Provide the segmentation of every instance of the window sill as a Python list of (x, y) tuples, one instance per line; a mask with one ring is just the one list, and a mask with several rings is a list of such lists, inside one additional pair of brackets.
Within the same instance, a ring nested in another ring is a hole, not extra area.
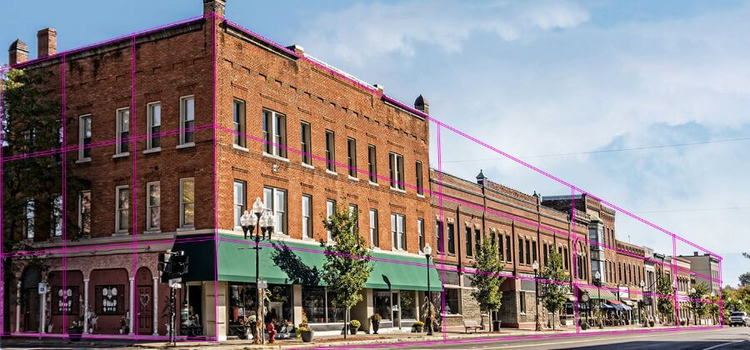
[(177, 145), (176, 148), (177, 149), (181, 149), (195, 147), (195, 143), (193, 142), (189, 142), (191, 143), (186, 143)]
[(290, 159), (286, 158), (264, 152), (263, 155), (265, 157), (280, 161), (287, 162), (288, 164), (289, 160)]
[(307, 168), (311, 169), (315, 169), (313, 165), (305, 163), (301, 163), (301, 166)]
[(235, 144), (233, 144), (233, 149), (236, 150), (245, 152), (249, 153), (249, 149), (245, 147)]
[(127, 231), (123, 231), (125, 232), (115, 232), (111, 235), (114, 236), (127, 236), (131, 234)]
[(191, 226), (189, 227), (180, 227), (176, 229), (176, 232), (181, 232), (194, 231), (195, 229), (196, 228)]
[(396, 192), (403, 193), (401, 194), (406, 194), (406, 190), (401, 189), (393, 187), (390, 187), (390, 189)]
[(375, 182), (369, 181), (368, 180), (368, 184), (372, 186), (378, 186), (379, 188), (379, 184)]
[(129, 157), (130, 153), (129, 152), (125, 152), (123, 153), (118, 153), (113, 155), (112, 157), (113, 159), (120, 158)]
[(161, 147), (158, 147), (154, 148), (150, 148), (146, 150), (143, 151), (143, 154), (148, 154), (161, 152)]
[(326, 173), (333, 176), (338, 176), (338, 173), (330, 170), (328, 169), (326, 169)]
[(161, 229), (151, 229), (144, 231), (143, 234), (158, 234), (162, 232)]
[(425, 198), (425, 195), (423, 194), (417, 194), (417, 197), (421, 198)]
[(352, 181), (359, 182), (360, 180), (359, 178), (351, 176), (350, 174), (348, 177), (348, 179)]
[(91, 158), (90, 157), (88, 158), (81, 158), (75, 161), (77, 162), (74, 163), (79, 164), (87, 163), (91, 162)]

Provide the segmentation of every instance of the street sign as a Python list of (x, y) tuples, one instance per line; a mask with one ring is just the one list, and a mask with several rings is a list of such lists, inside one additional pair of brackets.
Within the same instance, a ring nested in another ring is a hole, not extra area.
[(42, 283), (38, 283), (38, 294), (46, 294), (49, 288), (47, 283), (43, 283), (42, 281)]
[(170, 288), (181, 288), (179, 287), (175, 287), (175, 285), (178, 285), (181, 281), (182, 283), (182, 279), (181, 277), (179, 278), (175, 278), (168, 280)]
[(264, 280), (259, 280), (258, 285), (259, 288), (262, 289), (267, 289), (268, 287), (268, 282)]

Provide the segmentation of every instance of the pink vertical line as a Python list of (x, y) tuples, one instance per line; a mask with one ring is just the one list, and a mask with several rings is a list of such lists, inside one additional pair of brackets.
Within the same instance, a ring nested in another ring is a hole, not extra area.
[[(441, 139), (441, 132), (439, 124), (436, 130), (438, 166), (438, 192), (440, 193), (439, 200), (440, 230), (444, 232), (444, 218), (442, 197), (442, 162)], [(442, 311), (441, 309), (442, 317), (441, 325), (443, 336), (443, 342), (447, 341), (447, 337), (445, 321), (446, 316), (445, 290), (443, 281), (445, 280), (445, 271), (443, 268), (441, 279), (441, 303)], [(437, 243), (438, 250), (441, 260), (441, 264), (444, 268), (445, 262), (445, 254), (444, 252), (445, 248), (442, 244), (445, 238), (443, 233)], [(429, 299), (431, 303), (431, 296), (428, 290)]]
[[(137, 184), (137, 160), (138, 148), (137, 137), (136, 100), (136, 36), (134, 33), (131, 38), (131, 97), (130, 120), (130, 133), (132, 134), (130, 138), (130, 149), (133, 156), (133, 173), (132, 203), (131, 207), (133, 222), (132, 226), (133, 242), (133, 265), (132, 276), (133, 280), (130, 293), (131, 295), (133, 308), (130, 315), (133, 322), (134, 326), (130, 331), (134, 333), (136, 340), (138, 337), (138, 311), (140, 304), (136, 297), (137, 293), (137, 259), (138, 226), (137, 215), (138, 211)], [(157, 310), (152, 311), (157, 313)]]
[(576, 270), (577, 272), (577, 243), (578, 243), (575, 225), (575, 189), (571, 188), (571, 232), (574, 238), (573, 243), (573, 272), (571, 278), (574, 296), (575, 296), (574, 313), (574, 321), (576, 325), (576, 333), (580, 333), (579, 314), (579, 310), (578, 295), (577, 291), (578, 287)]
[[(61, 193), (62, 202), (61, 219), (62, 251), (62, 290), (67, 291), (67, 154), (63, 153), (61, 156), (62, 177), (61, 182), (62, 186)], [(67, 123), (66, 119), (67, 109), (66, 80), (66, 55), (63, 53), (61, 66), (62, 94), (61, 103), (62, 135), (61, 146), (67, 146)], [(62, 331), (64, 336), (67, 335), (67, 315), (66, 308), (63, 308), (62, 323)]]
[(719, 294), (718, 292), (719, 298), (720, 311), (719, 318), (720, 328), (723, 328), (724, 320), (724, 305), (723, 301), (722, 272), (722, 261), (720, 258), (718, 263), (719, 289)]
[(680, 327), (679, 316), (679, 309), (678, 294), (679, 292), (678, 283), (675, 266), (676, 268), (676, 239), (675, 235), (672, 236), (673, 246), (672, 266), (672, 270), (674, 289), (674, 296), (673, 296), (675, 307), (675, 319), (676, 327), (678, 328)]
[[(4, 269), (4, 244), (3, 240), (4, 232), (4, 225), (3, 194), (4, 182), (3, 178), (4, 172), (4, 162), (0, 161), (0, 250), (3, 255), (0, 259), (0, 334), (4, 334), (5, 321), (4, 317), (5, 313), (4, 296), (5, 291), (4, 288), (4, 277), (3, 273)], [(0, 72), (0, 160), (4, 157), (3, 153), (4, 137), (4, 111), (4, 87), (5, 71), (3, 68)]]
[(216, 34), (216, 15), (213, 11), (211, 14), (211, 40), (213, 60), (213, 112), (213, 174), (214, 204), (214, 242), (215, 264), (214, 269), (215, 275), (214, 286), (215, 314), (214, 316), (215, 338), (217, 344), (219, 341), (219, 307), (218, 298), (219, 290), (218, 286), (219, 282), (219, 275), (218, 271), (219, 259), (218, 255), (219, 243), (218, 235), (219, 231), (218, 206), (218, 187), (217, 138), (217, 127), (218, 123), (217, 119), (218, 79), (218, 60)]

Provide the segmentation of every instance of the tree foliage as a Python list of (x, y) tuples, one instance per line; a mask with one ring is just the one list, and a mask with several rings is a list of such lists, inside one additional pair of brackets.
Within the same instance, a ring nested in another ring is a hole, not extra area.
[(472, 267), (481, 273), (471, 275), (472, 284), (476, 289), (471, 292), (471, 296), (479, 303), (480, 309), (490, 312), (495, 310), (499, 310), (502, 304), (502, 291), (499, 289), (506, 278), (501, 276), (504, 265), (502, 254), (498, 254), (498, 244), (493, 240), (484, 240), (476, 253), (475, 260)]
[(657, 283), (657, 293), (664, 296), (658, 297), (658, 301), (657, 308), (659, 312), (663, 318), (674, 313), (674, 301), (671, 297), (674, 293), (674, 287), (671, 280), (668, 275), (664, 274), (658, 278)]
[[(558, 314), (564, 307), (567, 300), (567, 296), (569, 292), (569, 286), (561, 282), (569, 282), (569, 276), (563, 267), (563, 258), (561, 254), (553, 249), (549, 250), (549, 259), (545, 267), (544, 266), (540, 277), (549, 282), (544, 282), (546, 289), (543, 300), (545, 308), (554, 315)], [(553, 330), (555, 327), (554, 316), (553, 318)]]
[[(691, 306), (693, 310), (697, 316), (702, 317), (706, 314), (707, 308), (707, 304), (703, 302), (705, 297), (708, 295), (709, 287), (704, 283), (698, 283), (693, 286), (694, 291), (692, 291), (687, 295), (691, 300)], [(698, 302), (694, 301), (696, 300), (701, 300)]]

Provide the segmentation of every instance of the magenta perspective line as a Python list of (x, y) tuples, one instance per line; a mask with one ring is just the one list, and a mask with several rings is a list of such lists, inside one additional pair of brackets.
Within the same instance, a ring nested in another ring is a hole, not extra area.
[[(438, 175), (439, 179), (438, 190), (441, 195), (438, 197), (439, 201), (439, 209), (440, 223), (445, 222), (442, 199), (443, 188), (442, 175), (442, 158), (441, 135), (440, 127), (436, 127), (437, 152), (438, 162)], [(441, 294), (442, 318), (445, 319), (446, 312), (445, 311), (445, 288), (443, 282), (445, 279), (445, 270), (442, 270), (441, 283)], [(445, 266), (445, 256), (442, 236), (441, 234), (440, 239), (436, 239), (437, 243), (436, 251), (439, 253), (442, 266)], [(443, 341), (447, 341), (446, 325), (441, 322), (443, 337)], [(427, 294), (428, 296), (429, 307), (431, 310), (432, 300), (431, 291), (428, 290)], [(429, 320), (431, 329), (433, 325), (432, 320)], [(440, 232), (442, 232), (442, 224), (440, 227)]]
[[(217, 153), (217, 138), (218, 112), (218, 62), (216, 32), (216, 13), (212, 11), (211, 15), (212, 33), (211, 37), (212, 42), (213, 76), (213, 107), (212, 111), (213, 115), (213, 171), (214, 207), (214, 247), (215, 259), (214, 272), (215, 276), (214, 280), (215, 320), (219, 320), (219, 306), (218, 297), (219, 293), (218, 289), (219, 277), (218, 267), (219, 253), (218, 246), (219, 242), (218, 195), (218, 184), (217, 180), (218, 176)], [(219, 335), (219, 329), (218, 322), (215, 322), (215, 334)], [(216, 340), (218, 344), (218, 336)]]
[[(132, 256), (133, 263), (131, 289), (129, 294), (130, 300), (130, 304), (134, 307), (130, 311), (130, 324), (134, 326), (130, 327), (131, 335), (133, 332), (138, 339), (139, 319), (139, 313), (140, 303), (136, 300), (137, 288), (137, 274), (138, 270), (137, 266), (138, 254), (137, 243), (138, 245), (138, 199), (137, 194), (138, 184), (137, 161), (137, 142), (132, 139), (137, 139), (138, 133), (137, 123), (136, 86), (136, 62), (137, 58), (136, 41), (136, 33), (131, 36), (131, 96), (130, 119), (130, 133), (136, 137), (132, 138), (129, 144), (134, 151), (132, 155), (132, 162), (133, 166), (132, 173), (132, 177), (133, 185), (131, 193), (132, 197), (132, 221), (133, 251)], [(158, 310), (153, 310), (153, 312), (158, 312)], [(153, 325), (153, 327), (158, 327), (158, 325)]]
[[(117, 335), (95, 334), (82, 334), (82, 339), (113, 340), (132, 340), (136, 341), (141, 340), (168, 340), (168, 336), (139, 335), (136, 340), (136, 335)], [(4, 336), (24, 337), (47, 338), (66, 338), (68, 334), (54, 333), (43, 333), (21, 332), (3, 332)], [(202, 337), (206, 339), (190, 339), (186, 336), (177, 336), (177, 340), (184, 342), (202, 342), (215, 339), (215, 337), (208, 336)]]
[[(4, 199), (3, 191), (4, 185), (4, 164), (0, 160), (0, 254), (4, 254), (4, 244), (3, 240), (4, 232), (4, 209), (3, 205)], [(4, 99), (5, 77), (5, 70), (0, 68), (0, 126), (5, 125), (4, 120)], [(0, 258), (0, 310), (5, 310), (4, 299), (4, 277), (3, 273), (5, 260), (4, 258)], [(1, 146), (4, 144), (4, 133), (0, 131), (0, 158), (2, 160), (4, 147)], [(5, 328), (4, 311), (0, 315), (0, 332), (3, 332)]]
[[(67, 242), (67, 157), (61, 157), (61, 171), (62, 177), (61, 181), (62, 187), (61, 191), (62, 205), (61, 216), (62, 264), (63, 268), (62, 273), (62, 290), (67, 292), (67, 256), (66, 252)], [(61, 73), (62, 92), (61, 103), (61, 144), (65, 145), (67, 140), (66, 113), (67, 115), (66, 76), (67, 69), (66, 66), (66, 55), (62, 54)], [(67, 314), (66, 307), (62, 309), (62, 324), (63, 334), (67, 334)]]
[[(94, 252), (129, 248), (133, 246), (133, 241), (127, 241), (126, 242), (86, 245), (71, 247), (66, 247), (66, 253)], [(196, 242), (210, 241), (214, 240), (214, 237), (177, 237), (146, 241), (138, 241), (138, 247), (141, 248), (157, 244), (173, 243)], [(48, 255), (62, 254), (62, 248), (53, 248), (50, 249), (15, 251), (10, 253), (3, 254), (3, 257), (32, 257), (39, 256), (44, 257)]]

